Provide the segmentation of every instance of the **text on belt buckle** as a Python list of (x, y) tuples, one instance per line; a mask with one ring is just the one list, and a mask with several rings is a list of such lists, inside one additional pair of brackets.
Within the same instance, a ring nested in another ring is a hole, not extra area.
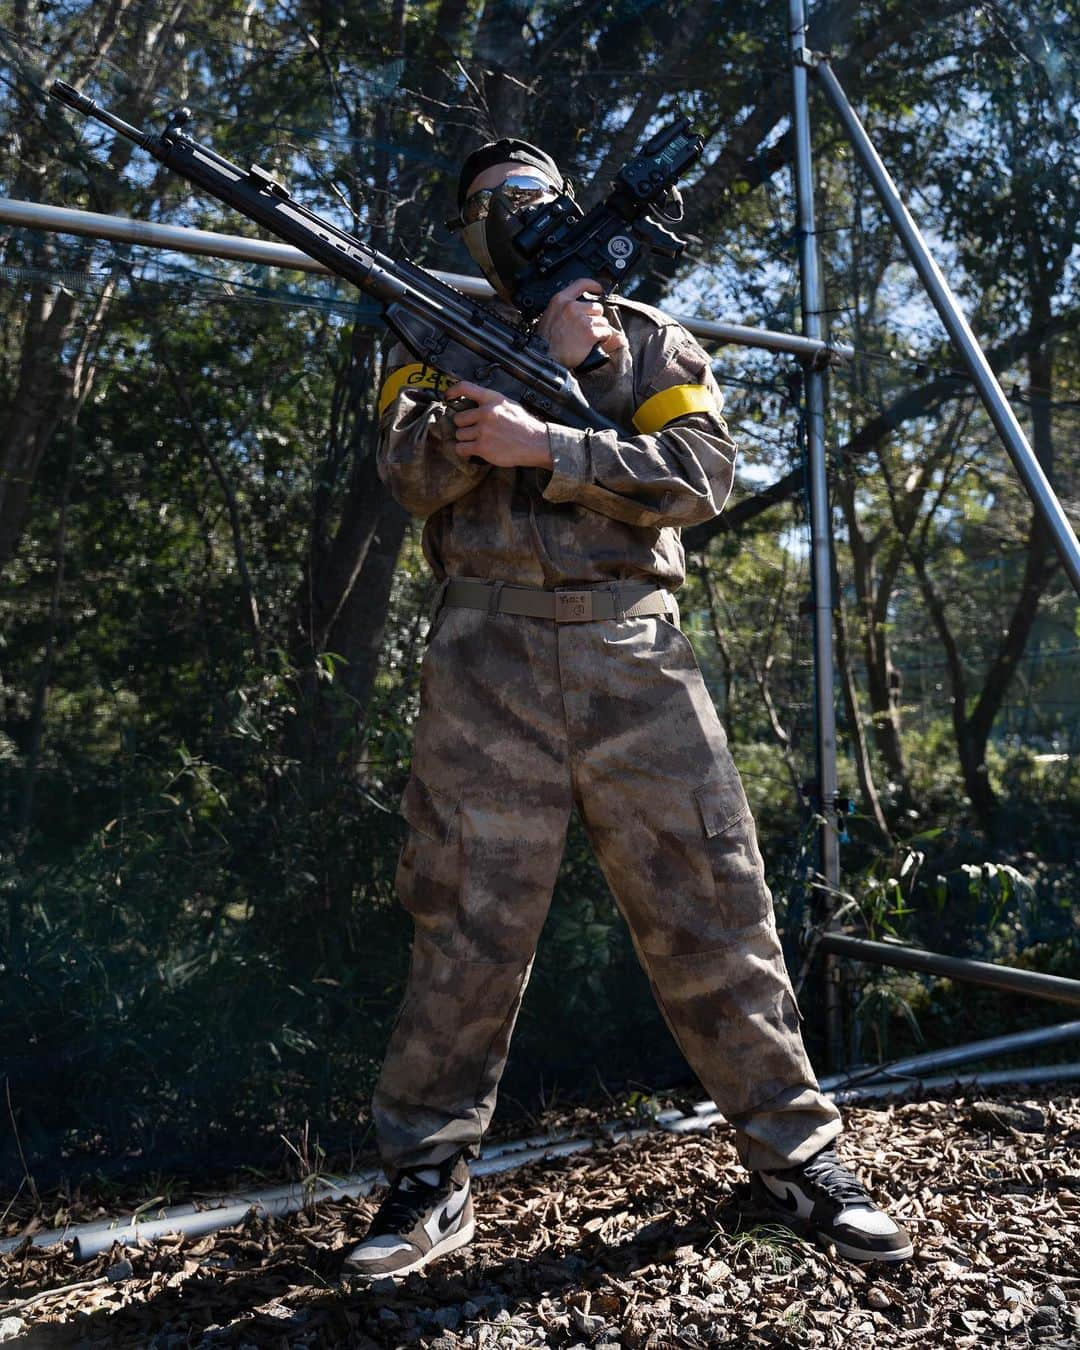
[(556, 601), (555, 614), (556, 623), (592, 620), (593, 615), (593, 596), (591, 591), (555, 590)]

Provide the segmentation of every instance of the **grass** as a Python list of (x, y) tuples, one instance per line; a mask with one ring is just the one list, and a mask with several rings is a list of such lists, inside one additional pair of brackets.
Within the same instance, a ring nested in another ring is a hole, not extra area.
[(744, 1264), (757, 1271), (765, 1270), (772, 1274), (785, 1275), (801, 1266), (806, 1261), (808, 1244), (789, 1229), (779, 1224), (760, 1223), (738, 1228), (731, 1235), (721, 1229), (714, 1241), (723, 1241), (725, 1253), (733, 1265)]

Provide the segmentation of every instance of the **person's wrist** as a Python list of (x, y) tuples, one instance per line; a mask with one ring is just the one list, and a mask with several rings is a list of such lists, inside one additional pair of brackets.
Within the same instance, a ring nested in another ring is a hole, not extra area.
[(527, 467), (546, 469), (552, 469), (554, 463), (551, 451), (550, 434), (548, 426), (543, 424), (541, 432), (534, 440), (527, 453)]

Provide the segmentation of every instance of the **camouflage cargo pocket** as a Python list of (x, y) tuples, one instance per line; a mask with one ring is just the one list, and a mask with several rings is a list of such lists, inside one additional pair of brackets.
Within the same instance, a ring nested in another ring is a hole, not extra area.
[(755, 826), (741, 782), (734, 770), (731, 776), (706, 782), (694, 790), (705, 838), (705, 847), (711, 865), (724, 927), (734, 929), (761, 922), (772, 914), (771, 896), (765, 883), (762, 859), (757, 844)]

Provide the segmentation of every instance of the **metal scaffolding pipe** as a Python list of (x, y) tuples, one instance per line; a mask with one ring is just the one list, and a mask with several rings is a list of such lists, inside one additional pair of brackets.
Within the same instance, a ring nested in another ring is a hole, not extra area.
[(838, 1106), (868, 1100), (903, 1096), (911, 1091), (930, 1092), (942, 1089), (963, 1091), (1008, 1085), (1072, 1081), (1080, 1081), (1080, 1061), (1072, 1063), (1035, 1066), (1020, 1070), (1013, 1069), (997, 1070), (972, 1074), (945, 1074), (924, 1078), (907, 1079), (896, 1082), (871, 1081), (848, 1089), (838, 1088), (827, 1094)]
[[(840, 878), (837, 802), (838, 791), (833, 634), (833, 561), (825, 433), (825, 381), (820, 369), (805, 368), (805, 411), (811, 555), (815, 676), (817, 791), (816, 809), (821, 813), (820, 866), (829, 890), (824, 901), (831, 911)], [(793, 62), (794, 179), (797, 211), (803, 333), (809, 340), (822, 340), (822, 293), (815, 218), (807, 70), (796, 58)], [(833, 962), (825, 962), (825, 1001), (828, 1058), (834, 1068), (843, 1061), (843, 1032), (838, 973)], [(806, 34), (805, 0), (789, 0), (790, 36), (793, 57), (804, 49)]]
[[(277, 242), (16, 200), (0, 198), (0, 222), (28, 228), (121, 242), (182, 253), (220, 258), (323, 275), (332, 275), (325, 266), (294, 247)], [(811, 363), (852, 357), (853, 349), (797, 335), (687, 316), (673, 316), (698, 338), (759, 348), (792, 355)], [(428, 268), (431, 275), (467, 294), (485, 300), (493, 296), (492, 288), (480, 278)]]
[[(910, 1057), (887, 1064), (866, 1067), (861, 1070), (831, 1075), (820, 1080), (820, 1088), (829, 1096), (836, 1090), (845, 1091), (871, 1083), (892, 1082), (903, 1079), (911, 1080), (912, 1075), (1007, 1054), (1017, 1051), (1053, 1045), (1080, 1038), (1080, 1020), (1043, 1028), (1039, 1028), (1004, 1035)], [(664, 1125), (675, 1133), (699, 1132), (725, 1119), (711, 1100), (696, 1103), (692, 1113)]]
[(1080, 1020), (996, 1036), (942, 1050), (933, 1051), (845, 1074), (838, 1074), (822, 1080), (821, 1087), (827, 1090), (851, 1087), (864, 1082), (894, 1079), (1004, 1055), (1018, 1051), (1045, 1047), (1080, 1039)]
[(0, 198), (0, 221), (25, 228), (108, 240), (195, 255), (208, 256), (328, 275), (328, 269), (299, 250), (282, 243), (142, 220), (12, 199)]
[(1080, 980), (1039, 972), (1023, 970), (987, 962), (935, 953), (897, 943), (875, 941), (827, 931), (820, 939), (821, 950), (860, 961), (918, 971), (1072, 1005), (1080, 1005)]
[[(200, 1206), (189, 1204), (163, 1209), (153, 1216), (144, 1212), (125, 1219), (97, 1220), (33, 1235), (33, 1244), (40, 1248), (71, 1240), (74, 1260), (81, 1263), (111, 1249), (115, 1245), (138, 1248), (178, 1232), (191, 1240), (244, 1222), (250, 1215), (257, 1218), (284, 1217), (315, 1204), (365, 1197), (383, 1179), (381, 1169), (372, 1169), (340, 1179), (318, 1179), (307, 1186), (299, 1183), (218, 1198)], [(596, 1137), (572, 1136), (563, 1131), (546, 1136), (534, 1136), (485, 1149), (481, 1157), (469, 1165), (473, 1176), (491, 1175), (512, 1170), (529, 1163), (563, 1157), (591, 1149), (598, 1141)], [(599, 1130), (604, 1142), (618, 1143), (650, 1133), (651, 1126), (627, 1127), (623, 1122), (609, 1122)], [(0, 1242), (0, 1255), (14, 1250), (24, 1239), (11, 1237)]]
[(1080, 543), (1051, 485), (944, 276), (932, 256), (921, 233), (826, 58), (804, 49), (799, 56), (804, 68), (812, 68), (826, 94), (947, 331), (971, 375), (983, 403), (1037, 511), (1050, 532), (1056, 548), (1075, 589), (1080, 593)]
[[(136, 1214), (126, 1219), (98, 1220), (34, 1234), (31, 1241), (39, 1249), (72, 1240), (74, 1259), (82, 1262), (111, 1249), (114, 1243), (135, 1248), (179, 1232), (191, 1239), (244, 1222), (250, 1214), (259, 1218), (287, 1216), (313, 1204), (367, 1196), (382, 1178), (379, 1168), (342, 1178), (319, 1180), (310, 1185), (293, 1184), (217, 1198), (201, 1206), (186, 1204), (159, 1211), (155, 1218)], [(1080, 1022), (1001, 1037), (867, 1069), (868, 1079), (860, 1081), (859, 1075), (838, 1075), (821, 1081), (822, 1090), (839, 1104), (904, 1094), (914, 1089), (967, 1088), (1080, 1079), (1080, 1062), (927, 1078), (900, 1077), (920, 1068), (930, 1069), (1020, 1048), (1028, 1048), (1080, 1037)], [(617, 1143), (646, 1136), (655, 1128), (677, 1134), (702, 1132), (726, 1122), (711, 1101), (704, 1101), (685, 1114), (677, 1110), (661, 1113), (650, 1126), (627, 1127), (623, 1121), (605, 1122), (593, 1136), (574, 1136), (563, 1130), (487, 1147), (470, 1168), (474, 1176), (505, 1172), (527, 1164), (588, 1151), (600, 1142)], [(23, 1243), (23, 1237), (0, 1240), (0, 1254), (10, 1253)]]

